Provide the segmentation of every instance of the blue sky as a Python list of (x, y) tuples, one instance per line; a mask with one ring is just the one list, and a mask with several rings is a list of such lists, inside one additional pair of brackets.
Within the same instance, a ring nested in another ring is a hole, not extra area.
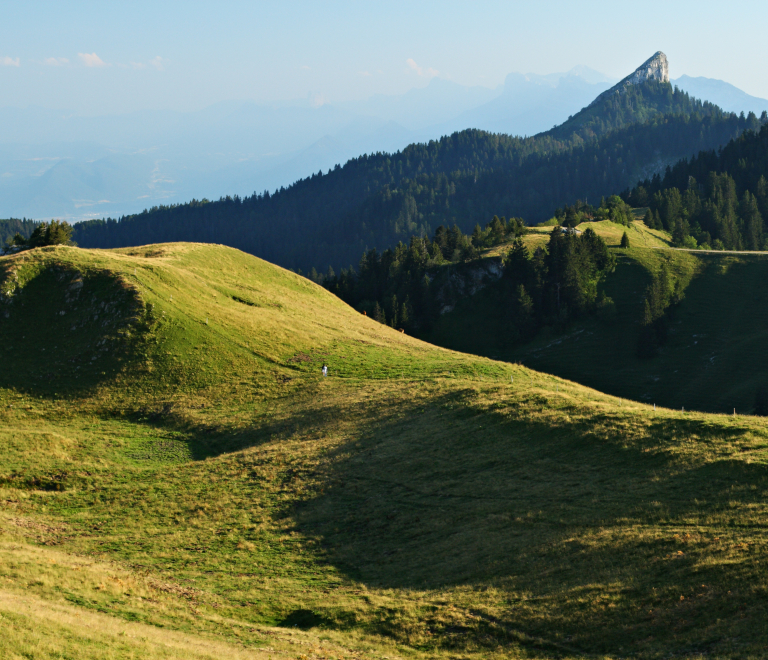
[(672, 78), (684, 74), (723, 79), (754, 95), (768, 98), (768, 41), (763, 34), (768, 23), (768, 2), (564, 2), (554, 1), (520, 2), (398, 2), (299, 2), (290, 0), (254, 2), (143, 2), (45, 2), (4, 0), (0, 33), (0, 106), (40, 106), (96, 114), (151, 109), (193, 110), (232, 98), (262, 101), (313, 97), (330, 102), (366, 98), (375, 93), (398, 94), (438, 76), (466, 85), (498, 86), (508, 72), (552, 73), (583, 64), (614, 77), (623, 77), (660, 48), (669, 56)]

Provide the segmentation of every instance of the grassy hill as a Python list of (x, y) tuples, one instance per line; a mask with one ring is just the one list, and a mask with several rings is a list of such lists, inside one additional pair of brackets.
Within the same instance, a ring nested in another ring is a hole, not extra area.
[[(614, 395), (676, 408), (747, 413), (753, 410), (757, 389), (768, 384), (767, 320), (762, 303), (762, 283), (768, 276), (768, 254), (671, 250), (669, 236), (636, 221), (630, 229), (609, 222), (589, 223), (619, 257), (616, 271), (607, 278), (602, 288), (615, 302), (615, 313), (607, 317), (595, 316), (573, 323), (563, 329), (545, 329), (532, 343), (510, 349), (503, 344), (506, 319), (493, 286), (474, 296), (463, 300), (451, 312), (444, 314), (426, 340), (443, 346), (518, 363), (579, 382)], [(672, 316), (668, 340), (656, 356), (648, 360), (637, 357), (636, 351), (646, 287), (663, 262), (684, 288), (684, 299)], [(531, 249), (544, 244), (552, 227), (541, 227), (525, 238)], [(626, 229), (630, 239), (630, 250), (619, 249), (620, 237)], [(503, 244), (487, 252), (489, 257), (498, 256), (509, 247)]]
[(759, 657), (768, 643), (764, 567), (768, 438), (763, 419), (673, 411), (618, 399), (529, 369), (430, 346), (363, 317), (309, 281), (228, 247), (176, 244), (110, 251), (46, 248), (1, 258), (0, 344), (4, 347), (0, 386), (0, 596), (0, 656), (11, 658), (267, 658), (391, 658)]

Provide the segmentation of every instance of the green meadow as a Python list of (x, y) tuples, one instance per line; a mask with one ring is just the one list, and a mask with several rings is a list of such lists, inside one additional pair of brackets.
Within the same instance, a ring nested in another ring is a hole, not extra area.
[[(503, 344), (508, 322), (493, 285), (458, 303), (453, 311), (444, 314), (426, 340), (458, 350), (516, 363), (573, 380), (616, 396), (678, 409), (744, 414), (753, 412), (757, 390), (768, 385), (768, 309), (764, 303), (768, 296), (762, 283), (768, 280), (768, 253), (726, 253), (670, 250), (668, 236), (637, 221), (629, 228), (607, 222), (589, 223), (618, 257), (616, 271), (607, 277), (600, 288), (614, 301), (614, 309), (610, 315), (597, 314), (571, 323), (566, 328), (546, 328), (532, 342), (511, 348)], [(667, 341), (652, 359), (638, 358), (637, 352), (646, 286), (665, 263), (673, 280), (683, 291), (683, 301), (672, 310)], [(550, 227), (543, 227), (525, 238), (531, 249), (545, 244)], [(620, 236), (626, 230), (630, 239), (630, 249), (619, 249)], [(507, 247), (499, 246), (488, 253), (491, 257), (500, 255)]]
[[(3, 347), (0, 392), (0, 656), (6, 658), (721, 658), (761, 658), (768, 647), (765, 552), (768, 433), (762, 418), (667, 409), (614, 396), (516, 364), (457, 352), (425, 343), (362, 316), (310, 281), (236, 250), (214, 245), (169, 244), (111, 251), (41, 248), (0, 258), (0, 343)], [(615, 273), (640, 286), (651, 259), (669, 259), (689, 282), (679, 318), (731, 256), (708, 266), (699, 256), (640, 247), (639, 238)], [(763, 262), (733, 257), (730, 274)], [(617, 321), (626, 313), (617, 295)]]

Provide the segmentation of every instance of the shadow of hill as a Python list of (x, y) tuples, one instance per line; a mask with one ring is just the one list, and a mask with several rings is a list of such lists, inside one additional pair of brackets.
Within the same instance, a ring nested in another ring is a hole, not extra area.
[(3, 366), (0, 370), (0, 387), (20, 390), (43, 396), (78, 397), (93, 393), (100, 384), (110, 381), (138, 360), (131, 347), (132, 332), (141, 321), (142, 309), (137, 292), (125, 280), (111, 273), (94, 269), (81, 271), (71, 266), (51, 261), (7, 264), (0, 304), (0, 345), (4, 354)]
[[(558, 418), (526, 416), (513, 400), (491, 412), (472, 402), (469, 392), (438, 396), (430, 408), (414, 405), (371, 423), (331, 461), (324, 492), (291, 511), (298, 531), (321, 540), (332, 563), (352, 578), (375, 588), (495, 592), (495, 627), (553, 638), (553, 630), (590, 652), (637, 651), (648, 637), (669, 638), (670, 621), (680, 619), (680, 595), (694, 593), (700, 584), (727, 584), (743, 596), (761, 582), (759, 563), (739, 555), (739, 568), (712, 559), (718, 545), (712, 538), (757, 533), (762, 539), (768, 472), (766, 466), (729, 458), (722, 449), (745, 435), (743, 429), (692, 419), (647, 419), (618, 414), (583, 416), (564, 405)], [(765, 641), (768, 633), (760, 617), (768, 613), (762, 606), (744, 621), (739, 603), (715, 588), (699, 600), (685, 603), (688, 623), (711, 633), (689, 633), (706, 647), (716, 629), (730, 636), (757, 624)], [(690, 442), (698, 445), (694, 454), (685, 449)], [(654, 618), (640, 613), (656, 609)]]
[[(653, 358), (638, 358), (636, 349), (648, 273), (638, 260), (624, 259), (605, 283), (605, 292), (616, 302), (616, 315), (608, 319), (593, 318), (575, 323), (568, 332), (548, 340), (541, 339), (511, 351), (494, 353), (510, 361), (518, 361), (534, 369), (572, 380), (606, 393), (671, 408), (719, 413), (748, 413), (754, 409), (756, 391), (763, 385), (768, 364), (768, 314), (763, 283), (768, 275), (768, 260), (762, 255), (696, 255), (699, 269), (686, 288), (684, 300), (671, 313), (667, 340)], [(476, 332), (482, 318), (479, 314), (469, 318)]]
[[(112, 551), (122, 561), (176, 571), (214, 587), (226, 575), (237, 575), (233, 603), (257, 598), (243, 595), (262, 579), (277, 595), (269, 621), (293, 628), (324, 627), (383, 635), (407, 645), (426, 629), (434, 649), (463, 653), (471, 650), (524, 649), (525, 657), (649, 657), (744, 656), (768, 643), (766, 581), (759, 559), (764, 548), (766, 467), (754, 461), (766, 445), (764, 432), (735, 420), (687, 417), (633, 408), (613, 408), (581, 391), (578, 398), (506, 383), (461, 388), (460, 381), (352, 383), (318, 381), (256, 413), (239, 429), (221, 408), (199, 419), (161, 408), (156, 419), (136, 422), (157, 427), (133, 442), (130, 477), (119, 473), (113, 485), (84, 480), (82, 509), (89, 512), (87, 536), (94, 521), (128, 531), (104, 542), (99, 533), (82, 550)], [(282, 578), (292, 572), (302, 593), (323, 583), (334, 595), (298, 596)], [(57, 506), (71, 510), (74, 488)], [(161, 456), (163, 445), (174, 445), (168, 461)], [(183, 442), (189, 452), (174, 451)]]
[[(338, 405), (321, 401), (317, 379), (302, 379), (300, 386), (300, 398), (309, 398), (311, 405), (290, 405), (296, 398), (296, 393), (287, 388), (282, 395), (268, 399), (259, 413), (246, 403), (244, 416), (250, 418), (248, 423), (238, 426), (232, 425), (232, 415), (237, 416), (237, 412), (227, 413), (226, 404), (207, 402), (191, 408), (184, 402), (180, 402), (171, 397), (148, 398), (140, 408), (124, 411), (125, 416), (133, 423), (147, 428), (163, 428), (182, 436), (189, 457), (195, 462), (259, 447), (267, 443), (276, 443), (299, 436), (313, 439), (323, 434), (324, 427), (342, 415)], [(196, 409), (218, 407), (220, 413), (198, 418), (191, 414)]]

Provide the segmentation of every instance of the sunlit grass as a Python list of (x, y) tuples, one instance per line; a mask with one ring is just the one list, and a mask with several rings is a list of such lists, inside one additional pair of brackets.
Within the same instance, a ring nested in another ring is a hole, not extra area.
[[(5, 656), (148, 657), (455, 657), (759, 657), (767, 641), (763, 563), (768, 439), (762, 419), (672, 411), (621, 399), (524, 368), (432, 347), (363, 317), (310, 282), (234, 250), (216, 246), (175, 245), (116, 251), (49, 250), (22, 257), (42, 264), (0, 322), (0, 337), (25, 353), (7, 352), (0, 397), (0, 613), (8, 631), (0, 648)], [(112, 282), (130, 282), (124, 308), (132, 317), (110, 352), (95, 348), (112, 326), (87, 322), (66, 342), (74, 319), (91, 319), (100, 303), (118, 298)], [(79, 302), (65, 303), (74, 268), (85, 274)], [(21, 368), (54, 374), (42, 383)], [(35, 319), (35, 343), (22, 343)], [(7, 272), (21, 257), (0, 259)], [(56, 357), (38, 349), (57, 345)]]

